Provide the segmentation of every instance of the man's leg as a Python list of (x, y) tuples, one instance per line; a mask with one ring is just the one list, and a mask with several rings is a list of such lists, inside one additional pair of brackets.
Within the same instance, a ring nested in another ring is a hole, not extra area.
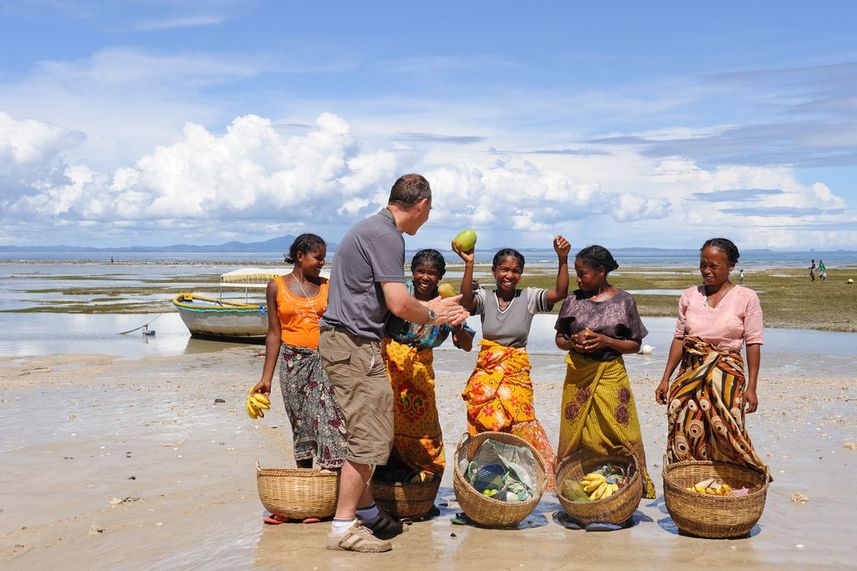
[(369, 484), (372, 473), (372, 467), (365, 464), (359, 464), (350, 460), (345, 460), (340, 473), (339, 491), (335, 519), (355, 519), (357, 507), (365, 507), (374, 503)]
[(368, 364), (372, 361), (373, 348), (364, 346), (347, 334), (332, 330), (321, 330), (319, 347), (323, 365), (334, 387), (336, 399), (344, 414), (348, 439), (348, 455), (341, 469), (336, 513), (327, 540), (327, 548), (332, 549), (365, 552), (382, 552), (392, 550), (392, 544), (387, 540), (378, 538), (357, 519), (358, 508), (373, 503), (369, 482), (372, 474), (372, 465), (357, 461), (363, 458), (372, 458), (374, 454), (366, 452), (367, 434), (371, 434), (371, 426), (364, 423), (372, 403), (363, 402), (360, 397), (362, 392), (356, 389), (367, 381)]

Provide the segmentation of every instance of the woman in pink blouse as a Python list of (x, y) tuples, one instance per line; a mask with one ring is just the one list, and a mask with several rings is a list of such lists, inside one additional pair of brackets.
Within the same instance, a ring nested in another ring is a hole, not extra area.
[[(668, 414), (669, 430), (667, 450), (668, 461), (695, 460), (726, 461), (764, 469), (764, 464), (754, 450), (744, 425), (745, 413), (756, 412), (758, 405), (756, 388), (760, 362), (760, 350), (763, 343), (763, 321), (760, 303), (755, 291), (730, 283), (729, 274), (739, 259), (738, 248), (729, 239), (715, 238), (705, 242), (701, 250), (699, 265), (704, 284), (686, 289), (680, 298), (678, 322), (661, 383), (656, 390), (656, 400), (661, 404), (669, 404)], [(746, 345), (747, 375), (745, 379), (741, 346)], [(678, 374), (670, 387), (670, 377), (680, 362)]]

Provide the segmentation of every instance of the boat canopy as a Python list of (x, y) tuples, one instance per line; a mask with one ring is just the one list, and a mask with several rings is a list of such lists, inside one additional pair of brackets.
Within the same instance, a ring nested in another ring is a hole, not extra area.
[[(274, 267), (270, 268), (243, 268), (222, 274), (220, 282), (221, 286), (246, 288), (257, 288), (264, 289), (270, 280), (279, 275), (284, 275), (291, 272), (293, 268), (281, 268)], [(321, 273), (322, 277), (329, 278), (330, 273), (328, 269), (324, 268)]]

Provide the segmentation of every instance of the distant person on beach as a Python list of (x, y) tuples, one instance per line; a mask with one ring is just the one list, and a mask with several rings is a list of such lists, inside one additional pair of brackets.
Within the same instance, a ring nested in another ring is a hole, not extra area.
[(745, 277), (744, 276), (744, 270), (743, 268), (739, 270), (738, 283), (738, 285), (743, 286), (744, 284)]
[(654, 485), (648, 473), (638, 414), (622, 355), (639, 352), (642, 340), (648, 333), (639, 315), (635, 301), (629, 293), (615, 287), (608, 282), (608, 274), (619, 266), (607, 248), (595, 245), (580, 250), (575, 260), (578, 289), (565, 299), (556, 322), (556, 347), (569, 352), (566, 358), (567, 368), (560, 411), (560, 434), (556, 457), (560, 460), (581, 447), (606, 457), (617, 449), (634, 451), (644, 480), (644, 496), (652, 500), (656, 497)]
[[(464, 323), (459, 325), (412, 323), (393, 316), (388, 322), (382, 349), (394, 395), (394, 443), (391, 457), (386, 466), (377, 469), (373, 478), (388, 482), (423, 482), (441, 479), (445, 469), (446, 458), (435, 394), (435, 375), (433, 367), (433, 349), (441, 345), (450, 335), (455, 346), (466, 351), (471, 351), (475, 331)], [(422, 249), (415, 254), (411, 262), (412, 280), (410, 290), (417, 300), (428, 302), (439, 296), (438, 285), (446, 270), (445, 261), (441, 253), (433, 249)]]
[(377, 508), (369, 485), (374, 467), (387, 463), (394, 440), (393, 394), (381, 350), (385, 325), (391, 313), (413, 323), (458, 326), (466, 320), (467, 312), (459, 305), (460, 295), (444, 299), (437, 297), (423, 303), (408, 293), (404, 274), (405, 248), (403, 232), (413, 236), (428, 219), (432, 205), (431, 189), (427, 179), (417, 174), (408, 174), (399, 178), (392, 187), (386, 208), (353, 226), (337, 247), (332, 272), (328, 309), (322, 318), (319, 347), (324, 366), (334, 386), (336, 398), (344, 413), (347, 430), (347, 447), (346, 460), (341, 470), (336, 512), (327, 541), (328, 549), (364, 552), (381, 552), (393, 549), (389, 539), (405, 530), (401, 523)]
[[(689, 460), (707, 460), (731, 462), (764, 470), (765, 465), (755, 451), (745, 428), (745, 414), (755, 412), (758, 407), (757, 386), (761, 348), (764, 341), (762, 309), (756, 294), (751, 288), (733, 286), (728, 277), (739, 258), (739, 251), (732, 241), (724, 238), (706, 240), (701, 249), (700, 264), (703, 285), (689, 287), (683, 292), (679, 301), (679, 317), (663, 375), (655, 395), (658, 403), (668, 405), (668, 430), (667, 457), (670, 462)], [(745, 378), (741, 347), (746, 347), (747, 373)], [(670, 387), (670, 377), (680, 362), (678, 374)]]
[(816, 270), (817, 272), (816, 263), (814, 259), (811, 261), (810, 272), (810, 276), (812, 281), (815, 281), (816, 277)]
[(481, 315), (483, 339), (474, 370), (462, 395), (467, 407), (468, 432), (472, 435), (487, 431), (508, 432), (529, 442), (542, 456), (546, 464), (549, 490), (553, 488), (556, 459), (546, 432), (536, 416), (533, 404), (533, 389), (530, 374), (531, 367), (526, 347), (533, 316), (537, 313), (549, 313), (555, 303), (564, 299), (568, 290), (568, 255), (571, 244), (561, 236), (553, 238), (553, 246), (559, 263), (554, 288), (517, 288), (525, 265), (524, 256), (516, 250), (508, 248), (499, 250), (493, 258), (492, 272), (496, 285), (494, 292), (472, 289), (475, 251), (463, 252), (453, 242), (452, 249), (464, 260), (465, 268), (461, 283), (462, 305), (475, 315)]
[(822, 281), (826, 280), (827, 276), (826, 267), (825, 263), (820, 259), (818, 263), (817, 271), (819, 277)]
[[(327, 307), (329, 282), (319, 274), (325, 263), (326, 245), (321, 237), (308, 233), (297, 236), (284, 260), (293, 266), (292, 273), (275, 277), (267, 286), (267, 307), (268, 327), (264, 365), (261, 378), (252, 391), (270, 395), (273, 375), (278, 359), (280, 364), (279, 379), (283, 400), (292, 430), (295, 459), (298, 467), (311, 469), (314, 457), (321, 469), (340, 469), (345, 459), (345, 423), (343, 415), (334, 397), (333, 387), (322, 366), (318, 351), (319, 319)], [(277, 523), (278, 516), (270, 516), (265, 520), (269, 523)]]

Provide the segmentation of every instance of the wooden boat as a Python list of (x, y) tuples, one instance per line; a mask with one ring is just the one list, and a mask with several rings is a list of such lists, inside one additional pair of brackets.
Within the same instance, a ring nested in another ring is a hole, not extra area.
[[(276, 275), (284, 275), (292, 271), (291, 268), (246, 268), (222, 274), (220, 281), (220, 294), (216, 297), (184, 292), (180, 293), (174, 297), (173, 304), (192, 336), (220, 340), (242, 340), (260, 342), (264, 340), (268, 326), (265, 290), (269, 281)], [(234, 295), (224, 297), (224, 290), (229, 291), (243, 290), (243, 299)], [(330, 274), (326, 271), (322, 271), (326, 278)]]

